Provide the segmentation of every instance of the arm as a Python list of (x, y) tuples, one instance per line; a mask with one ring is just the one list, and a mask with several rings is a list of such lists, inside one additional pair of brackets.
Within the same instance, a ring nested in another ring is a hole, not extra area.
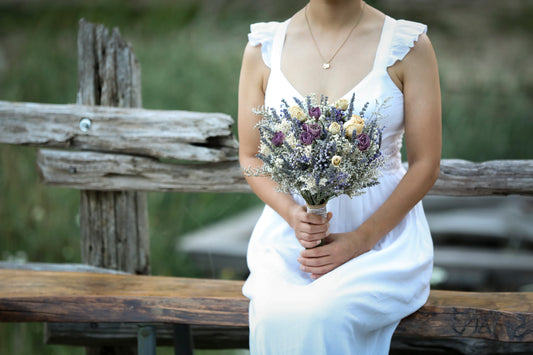
[(404, 95), (405, 125), (405, 140), (409, 166), (407, 172), (391, 195), (375, 213), (371, 216), (356, 230), (350, 233), (334, 234), (329, 237), (325, 246), (303, 251), (299, 260), (304, 270), (316, 278), (336, 268), (345, 262), (370, 250), (376, 243), (396, 226), (430, 189), (438, 178), (441, 152), (441, 106), (437, 62), (430, 42), (426, 35), (422, 35), (405, 58), (391, 67), (391, 77), (398, 80)]
[[(260, 136), (258, 131), (255, 127), (259, 119), (251, 110), (264, 105), (265, 91), (270, 69), (263, 63), (260, 46), (254, 47), (248, 44), (244, 53), (239, 85), (238, 125), (239, 141), (239, 159), (242, 167), (260, 167), (263, 163), (256, 156), (260, 142)], [(295, 231), (297, 237), (303, 247), (313, 247), (329, 234), (327, 221), (322, 217), (306, 213), (305, 207), (298, 205), (290, 195), (275, 191), (276, 185), (269, 177), (246, 177), (247, 182), (258, 197), (277, 212)]]

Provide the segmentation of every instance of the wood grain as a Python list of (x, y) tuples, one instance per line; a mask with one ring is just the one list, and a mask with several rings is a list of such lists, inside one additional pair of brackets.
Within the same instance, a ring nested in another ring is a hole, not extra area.
[[(531, 353), (533, 343), (502, 342), (477, 338), (457, 337), (423, 337), (415, 335), (403, 336), (396, 333), (392, 337), (391, 354), (422, 354), (429, 353), (475, 355), (483, 354), (498, 355), (523, 355)], [(136, 345), (138, 328), (137, 324), (123, 323), (47, 323), (44, 336), (46, 344), (76, 345), (77, 346), (90, 344), (104, 346), (121, 344), (126, 345)], [(247, 349), (249, 345), (249, 327), (216, 326), (195, 325), (191, 327), (195, 349)], [(173, 324), (155, 324), (158, 346), (172, 346), (174, 338)]]
[[(242, 327), (248, 325), (248, 299), (241, 294), (243, 282), (231, 281), (132, 275), (117, 275), (85, 273), (20, 270), (0, 270), (0, 321), (21, 321), (126, 323), (130, 322), (183, 323), (187, 324)], [(416, 313), (402, 320), (395, 334), (403, 336), (415, 335), (425, 337), (466, 337), (509, 342), (533, 342), (533, 293), (489, 293), (432, 291), (429, 301)]]
[(502, 195), (518, 194), (521, 195), (533, 195), (533, 160), (499, 160), (480, 162), (479, 163), (455, 159), (441, 160), (440, 174), (438, 180), (431, 190), (431, 194), (436, 195), (463, 196)]
[[(0, 101), (0, 143), (71, 149), (77, 149), (123, 153), (161, 158), (215, 162), (236, 159), (237, 151), (237, 144), (231, 133), (232, 117), (221, 113), (206, 113), (172, 110), (165, 111), (136, 108), (117, 108), (113, 107), (77, 105), (71, 104), (65, 105), (30, 103), (19, 103)], [(81, 118), (88, 118), (92, 123), (89, 130), (83, 132), (80, 128)]]
[(248, 321), (248, 300), (241, 294), (242, 282), (232, 281), (191, 279), (134, 275), (112, 275), (117, 277), (109, 278), (107, 274), (58, 272), (17, 270), (0, 270), (0, 321), (31, 322), (154, 322), (246, 326)]
[(89, 152), (71, 152), (43, 149), (38, 152), (37, 163), (42, 181), (50, 185), (81, 189), (112, 190), (160, 191), (179, 192), (252, 192), (242, 175), (239, 164), (235, 162), (228, 162), (197, 164), (176, 164), (164, 163), (151, 158), (123, 155)]
[[(72, 152), (43, 149), (38, 153), (37, 162), (42, 181), (46, 184), (81, 189), (162, 191), (185, 192), (252, 192), (243, 176), (238, 162), (231, 162), (196, 164), (183, 164), (163, 162), (154, 159), (136, 156), (91, 152)], [(477, 163), (459, 160), (441, 160), (441, 176), (428, 194), (433, 195), (468, 196), (521, 194), (522, 195), (533, 195), (533, 160), (512, 160)]]

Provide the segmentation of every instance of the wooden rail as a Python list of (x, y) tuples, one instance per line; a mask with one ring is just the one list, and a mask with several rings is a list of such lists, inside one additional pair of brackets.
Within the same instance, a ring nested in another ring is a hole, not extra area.
[(90, 151), (111, 152), (160, 158), (214, 162), (236, 160), (237, 150), (237, 143), (232, 135), (231, 128), (233, 120), (229, 115), (221, 113), (205, 113), (174, 110), (150, 110), (138, 108), (80, 105), (72, 104), (65, 105), (34, 103), (23, 103), (0, 101), (0, 143)]
[[(0, 101), (0, 143), (69, 149), (64, 151), (45, 149), (38, 151), (38, 169), (45, 184), (87, 190), (116, 191), (223, 192), (251, 192), (241, 173), (239, 164), (236, 160), (238, 145), (231, 133), (232, 117), (218, 113), (200, 113), (184, 111), (166, 111), (79, 105), (59, 105), (28, 103), (17, 103)], [(454, 159), (442, 160), (439, 179), (429, 193), (433, 195), (467, 196), (516, 194), (533, 195), (533, 160), (498, 160), (478, 163)], [(81, 128), (83, 119), (90, 119), (90, 127), (85, 132)]]

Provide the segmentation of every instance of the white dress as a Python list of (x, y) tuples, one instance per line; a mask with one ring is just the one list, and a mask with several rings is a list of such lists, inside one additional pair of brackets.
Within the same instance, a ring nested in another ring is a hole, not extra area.
[[(372, 250), (346, 263), (316, 280), (300, 270), (297, 258), (302, 248), (289, 225), (270, 207), (266, 206), (254, 229), (248, 248), (247, 260), (250, 273), (242, 291), (250, 300), (250, 349), (252, 354), (289, 355), (329, 354), (334, 355), (357, 354), (379, 355), (388, 354), (392, 335), (400, 320), (418, 309), (427, 301), (433, 261), (433, 247), (430, 233), (421, 203), (418, 203), (395, 228), (378, 242)], [(349, 100), (354, 92), (357, 113), (365, 103), (370, 102), (367, 112), (372, 112), (377, 100), (381, 102), (388, 98), (388, 108), (380, 111), (384, 116), (383, 151), (388, 160), (379, 185), (369, 188), (366, 193), (353, 199), (343, 196), (331, 200), (326, 208), (333, 213), (330, 230), (333, 233), (353, 231), (371, 215), (390, 195), (405, 173), (401, 163), (400, 149), (404, 130), (403, 94), (395, 85), (387, 73), (387, 68), (403, 58), (426, 28), (423, 24), (386, 17), (372, 70), (366, 77), (343, 97)], [(259, 23), (252, 25), (249, 40), (252, 45), (261, 44), (263, 60), (271, 70), (265, 97), (266, 106), (278, 108), (283, 97), (293, 105), (295, 96), (302, 100), (302, 95), (289, 82), (280, 69), (281, 53), (289, 20), (282, 22)], [(299, 203), (304, 204), (302, 197), (294, 196)]]

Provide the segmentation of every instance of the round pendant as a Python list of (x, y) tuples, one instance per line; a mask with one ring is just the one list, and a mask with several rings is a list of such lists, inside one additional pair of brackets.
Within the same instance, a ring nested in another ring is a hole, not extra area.
[(329, 69), (330, 68), (330, 64), (328, 63), (324, 63), (322, 66), (323, 69)]

